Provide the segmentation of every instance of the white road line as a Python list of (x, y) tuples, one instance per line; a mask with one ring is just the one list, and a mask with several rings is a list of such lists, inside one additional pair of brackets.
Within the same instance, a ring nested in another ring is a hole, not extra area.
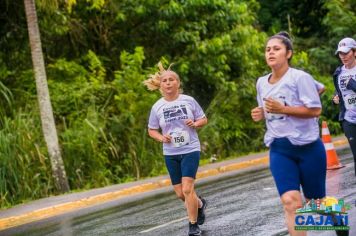
[(184, 220), (188, 219), (188, 217), (183, 217), (185, 218), (182, 218), (168, 222), (164, 224), (160, 225), (157, 226), (140, 232), (138, 233), (145, 233), (155, 230), (159, 228), (162, 228), (173, 223), (174, 223)]
[(274, 188), (268, 187), (262, 189), (266, 191), (268, 190), (272, 190)]
[[(139, 232), (140, 234), (150, 232), (157, 229), (162, 228), (169, 225), (183, 220), (187, 220), (188, 218), (189, 217), (185, 217), (183, 218), (177, 219), (166, 223), (161, 225), (156, 226), (152, 228), (150, 228), (146, 230)], [(211, 210), (215, 209), (215, 207), (211, 208), (210, 208), (204, 212), (207, 212)]]

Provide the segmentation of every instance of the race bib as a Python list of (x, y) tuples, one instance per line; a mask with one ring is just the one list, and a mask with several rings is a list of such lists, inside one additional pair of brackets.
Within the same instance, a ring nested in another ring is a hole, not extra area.
[(352, 110), (356, 109), (356, 94), (349, 94), (344, 97), (345, 106), (347, 110)]
[(180, 147), (186, 145), (188, 145), (190, 142), (190, 137), (188, 132), (186, 131), (173, 131), (175, 132), (171, 132), (170, 134), (172, 138), (172, 140), (171, 140), (174, 147)]

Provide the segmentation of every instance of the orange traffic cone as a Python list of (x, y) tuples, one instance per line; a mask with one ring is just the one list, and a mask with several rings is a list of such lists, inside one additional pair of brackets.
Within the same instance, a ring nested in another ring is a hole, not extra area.
[(344, 167), (339, 161), (339, 159), (335, 150), (327, 124), (326, 120), (325, 122), (324, 120), (322, 123), (322, 140), (324, 144), (327, 156), (327, 170), (336, 169), (343, 167)]

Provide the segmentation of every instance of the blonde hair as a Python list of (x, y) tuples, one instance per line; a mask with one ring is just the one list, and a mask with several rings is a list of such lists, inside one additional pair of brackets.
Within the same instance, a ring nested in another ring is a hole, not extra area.
[(173, 64), (169, 64), (171, 65), (166, 69), (165, 70), (161, 62), (159, 62), (158, 65), (159, 71), (154, 74), (149, 75), (149, 77), (147, 80), (143, 81), (143, 83), (147, 88), (147, 89), (152, 91), (155, 90), (160, 89), (160, 84), (161, 78), (165, 76), (170, 75), (174, 76), (179, 82), (180, 80), (178, 74), (170, 69)]

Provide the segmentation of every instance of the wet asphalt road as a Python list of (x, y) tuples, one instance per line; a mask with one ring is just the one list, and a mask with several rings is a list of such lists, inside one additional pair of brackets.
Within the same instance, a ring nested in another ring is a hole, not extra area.
[[(175, 196), (172, 191), (161, 192), (157, 195), (141, 198), (125, 204), (119, 202), (84, 210), (80, 212), (68, 214), (58, 217), (54, 217), (46, 220), (25, 225), (4, 231), (0, 231), (0, 235), (27, 235), (32, 236), (37, 235), (64, 236), (112, 235), (119, 236), (139, 235), (146, 236), (178, 236), (187, 235), (188, 223), (184, 206)], [(278, 194), (275, 188), (273, 180), (268, 169), (264, 169), (243, 173), (238, 173), (216, 180), (198, 184), (197, 189), (198, 194), (204, 196), (208, 202), (206, 223), (201, 227), (203, 236), (256, 235), (287, 235), (283, 217), (283, 213)], [(346, 203), (353, 203), (356, 199), (356, 183), (353, 168), (353, 161), (350, 154), (339, 156), (346, 167), (338, 170), (328, 171), (327, 190), (329, 196), (344, 198)], [(308, 235), (336, 235), (332, 232), (320, 232), (308, 233)], [(356, 211), (350, 214), (351, 221), (355, 223)]]

